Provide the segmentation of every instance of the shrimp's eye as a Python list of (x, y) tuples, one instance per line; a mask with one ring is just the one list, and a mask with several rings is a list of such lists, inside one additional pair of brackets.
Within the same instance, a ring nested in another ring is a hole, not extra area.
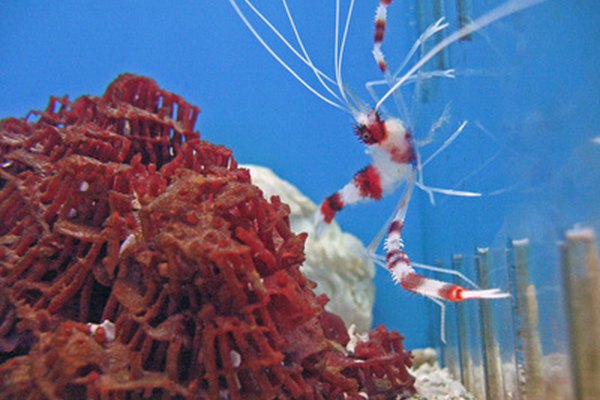
[(374, 142), (372, 134), (368, 127), (365, 125), (357, 125), (356, 128), (356, 133), (359, 138), (363, 143), (368, 144), (373, 144)]

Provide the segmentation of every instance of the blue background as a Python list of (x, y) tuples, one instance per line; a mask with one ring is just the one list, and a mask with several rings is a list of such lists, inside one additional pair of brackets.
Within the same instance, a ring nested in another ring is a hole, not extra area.
[[(422, 138), (446, 105), (451, 102), (452, 118), (436, 137), (435, 143), (421, 150), (426, 159), (464, 119), (471, 121), (464, 133), (425, 170), (426, 181), (435, 186), (480, 191), (486, 195), (477, 199), (438, 197), (434, 207), (422, 192), (414, 194), (405, 229), (406, 250), (413, 260), (447, 265), (453, 253), (473, 254), (475, 246), (503, 247), (509, 238), (529, 237), (535, 247), (534, 279), (540, 284), (541, 314), (554, 312), (559, 281), (555, 243), (563, 230), (579, 222), (599, 228), (600, 148), (592, 139), (600, 136), (599, 70), (600, 7), (596, 1), (551, 0), (499, 22), (474, 35), (473, 39), (455, 44), (432, 62), (458, 69), (454, 81), (432, 81), (406, 90), (415, 137)], [(317, 202), (345, 184), (356, 171), (370, 162), (352, 131), (350, 116), (320, 101), (301, 86), (260, 47), (226, 1), (49, 1), (5, 1), (0, 10), (0, 117), (23, 116), (31, 109), (44, 108), (50, 95), (100, 95), (119, 73), (130, 72), (151, 76), (164, 88), (203, 108), (198, 127), (204, 139), (230, 147), (240, 162), (267, 165)], [(393, 285), (386, 272), (378, 269), (375, 321), (400, 330), (406, 336), (409, 348), (431, 344), (437, 335), (430, 323), (438, 318), (430, 303)], [(378, 1), (357, 1), (344, 60), (344, 80), (360, 98), (368, 99), (363, 83), (381, 77), (371, 55), (374, 11)], [(334, 2), (312, 0), (289, 2), (314, 63), (332, 75)], [(435, 10), (427, 10), (422, 3), (395, 1), (390, 9), (388, 35), (383, 48), (392, 66), (400, 62), (424, 25), (435, 21)], [(368, 243), (388, 217), (398, 199), (398, 193), (381, 202), (356, 206), (341, 213), (338, 220), (342, 227)], [(278, 2), (256, 1), (289, 39), (293, 38)], [(268, 33), (265, 38), (304, 78), (312, 76)], [(438, 2), (451, 24), (450, 32), (455, 30), (457, 18), (454, 1)], [(476, 1), (471, 10), (473, 16), (480, 15), (500, 2)], [(494, 272), (497, 284), (504, 285), (505, 268), (500, 261)]]

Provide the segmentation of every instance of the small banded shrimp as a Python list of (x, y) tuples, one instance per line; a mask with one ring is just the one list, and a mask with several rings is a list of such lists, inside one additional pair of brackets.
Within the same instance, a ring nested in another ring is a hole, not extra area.
[[(375, 101), (374, 106), (369, 106), (352, 93), (342, 78), (342, 61), (355, 0), (350, 0), (342, 30), (340, 0), (335, 0), (334, 76), (330, 77), (313, 63), (302, 41), (286, 0), (281, 1), (296, 41), (295, 48), (250, 0), (228, 0), (247, 27), (269, 54), (299, 82), (322, 101), (351, 115), (354, 121), (354, 131), (370, 156), (371, 164), (356, 173), (347, 184), (324, 200), (315, 216), (317, 236), (343, 207), (360, 202), (380, 199), (403, 186), (403, 193), (392, 215), (367, 248), (368, 254), (376, 263), (389, 271), (394, 281), (406, 290), (425, 296), (438, 304), (442, 311), (442, 340), (444, 340), (444, 301), (458, 302), (470, 299), (498, 299), (510, 296), (499, 289), (482, 289), (458, 271), (439, 268), (411, 262), (405, 250), (402, 233), (409, 205), (415, 186), (427, 193), (432, 201), (434, 193), (447, 195), (471, 197), (481, 195), (478, 193), (426, 186), (423, 181), (423, 168), (454, 141), (467, 125), (466, 120), (426, 161), (421, 161), (419, 151), (407, 121), (385, 112), (383, 104), (392, 97), (398, 109), (402, 108), (403, 100), (399, 90), (403, 85), (418, 80), (436, 78), (454, 78), (454, 70), (431, 71), (425, 72), (421, 69), (434, 57), (450, 45), (494, 22), (539, 3), (544, 0), (510, 0), (445, 37), (408, 68), (409, 64), (423, 44), (448, 26), (443, 17), (431, 25), (418, 38), (395, 73), (391, 73), (382, 49), (387, 23), (387, 10), (393, 0), (380, 0), (376, 10), (373, 56), (384, 78), (380, 83), (387, 85), (387, 91), (378, 99), (373, 89), (374, 82), (367, 83), (367, 88)], [(240, 7), (237, 1), (245, 3), (244, 8), (260, 19), (296, 57), (310, 69), (321, 86), (320, 90), (309, 84), (274, 51), (250, 22)], [(416, 272), (415, 267), (456, 275), (472, 288), (444, 282), (426, 277)], [(377, 250), (384, 239), (385, 256), (377, 254)], [(440, 126), (440, 120), (432, 125), (431, 133)]]

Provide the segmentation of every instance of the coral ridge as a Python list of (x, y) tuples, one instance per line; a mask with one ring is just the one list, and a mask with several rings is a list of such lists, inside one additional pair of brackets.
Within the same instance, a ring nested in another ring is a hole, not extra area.
[[(411, 362), (400, 335), (380, 327), (370, 332), (367, 340), (357, 344), (352, 353), (345, 349), (349, 339), (342, 319), (324, 310), (327, 298), (313, 294), (314, 284), (300, 272), (306, 235), (290, 231), (289, 208), (274, 196), (268, 202), (227, 148), (202, 141), (194, 126), (200, 110), (146, 78), (124, 73), (113, 82), (102, 97), (84, 96), (72, 102), (67, 98), (51, 98), (48, 108), (21, 119), (9, 118), (0, 122), (0, 392), (7, 398), (34, 399), (135, 399), (139, 398), (234, 399), (361, 399), (365, 392), (371, 399), (386, 399), (413, 392), (414, 378), (407, 372)], [(107, 334), (103, 320), (114, 322), (114, 338)]]

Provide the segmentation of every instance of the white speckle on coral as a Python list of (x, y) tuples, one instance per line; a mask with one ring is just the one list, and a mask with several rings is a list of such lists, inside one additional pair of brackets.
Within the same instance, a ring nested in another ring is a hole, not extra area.
[(346, 351), (351, 354), (354, 353), (356, 346), (359, 342), (364, 342), (368, 340), (368, 333), (360, 334), (362, 333), (355, 333), (356, 328), (357, 327), (353, 324), (352, 323), (348, 329), (348, 334), (350, 338), (346, 346)]
[(12, 166), (13, 162), (12, 160), (9, 160), (3, 163), (2, 164), (2, 168), (7, 168), (11, 166)]
[(86, 192), (89, 188), (89, 183), (86, 181), (82, 181), (79, 187), (79, 191), (82, 192)]
[(133, 198), (131, 202), (133, 210), (136, 211), (141, 209), (142, 207), (138, 197), (137, 192), (134, 191), (133, 194)]
[(116, 329), (114, 323), (108, 320), (104, 320), (101, 324), (88, 323), (89, 331), (92, 336), (94, 335), (99, 328), (103, 329), (105, 333), (107, 341), (110, 342), (114, 341), (116, 334)]
[(136, 240), (135, 234), (132, 233), (127, 236), (125, 240), (121, 245), (119, 251), (119, 256), (123, 256), (121, 255), (129, 248), (134, 245), (134, 244)]
[(236, 368), (240, 366), (242, 360), (241, 356), (237, 351), (233, 350), (232, 349), (229, 353), (229, 356), (231, 360), (233, 367)]
[(68, 211), (67, 217), (68, 215), (68, 218), (73, 218), (77, 216), (77, 214), (78, 214), (76, 209), (72, 208)]

